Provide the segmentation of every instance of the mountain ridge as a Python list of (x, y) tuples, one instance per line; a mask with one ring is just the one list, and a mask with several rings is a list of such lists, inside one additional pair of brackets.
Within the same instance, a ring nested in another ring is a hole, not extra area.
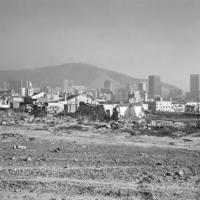
[[(85, 85), (86, 87), (95, 88), (103, 87), (104, 80), (112, 80), (114, 88), (123, 87), (127, 84), (131, 85), (136, 84), (140, 82), (147, 82), (147, 79), (143, 79), (135, 78), (131, 76), (115, 71), (97, 67), (97, 66), (85, 63), (67, 63), (60, 65), (54, 65), (42, 67), (33, 68), (29, 69), (11, 70), (0, 70), (0, 81), (25, 80), (29, 80), (36, 83), (40, 86), (44, 85), (48, 85), (53, 87), (58, 86), (62, 86), (62, 82), (64, 79), (73, 80), (75, 84)], [(162, 83), (162, 88), (168, 90), (173, 88), (177, 88), (177, 87), (167, 83)]]

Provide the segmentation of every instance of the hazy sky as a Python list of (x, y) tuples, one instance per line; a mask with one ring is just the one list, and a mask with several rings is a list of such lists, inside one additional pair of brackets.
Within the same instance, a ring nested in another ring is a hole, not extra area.
[(96, 65), (104, 68), (111, 69), (128, 74), (134, 77), (145, 78), (150, 74), (156, 74), (160, 75), (162, 80), (172, 83), (184, 89), (189, 89), (189, 73), (200, 73), (200, 0), (0, 0), (0, 69), (10, 69), (31, 68), (56, 64), (62, 64), (68, 62), (84, 62)]

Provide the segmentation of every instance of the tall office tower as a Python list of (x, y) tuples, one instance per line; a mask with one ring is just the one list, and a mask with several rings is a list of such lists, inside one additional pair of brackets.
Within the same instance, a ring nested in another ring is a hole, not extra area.
[(112, 91), (112, 82), (109, 80), (105, 80), (104, 83), (104, 89), (108, 89), (108, 90)]
[(200, 74), (191, 74), (190, 77), (190, 92), (199, 92), (200, 90)]
[(146, 83), (142, 82), (140, 83), (138, 83), (138, 91), (146, 91)]
[(63, 90), (64, 92), (68, 92), (68, 91), (70, 87), (70, 81), (68, 80), (63, 80)]
[(160, 76), (154, 75), (150, 75), (148, 80), (149, 84), (149, 99), (154, 99), (156, 97), (161, 97), (161, 87)]
[(12, 95), (18, 95), (16, 96), (21, 95), (21, 89), (23, 86), (24, 82), (21, 80), (16, 80), (14, 81), (10, 81), (9, 84), (9, 88), (12, 92), (11, 91)]

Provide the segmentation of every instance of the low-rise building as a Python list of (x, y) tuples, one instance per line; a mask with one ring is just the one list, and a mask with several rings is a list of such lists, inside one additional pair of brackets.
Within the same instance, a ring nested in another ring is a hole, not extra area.
[(0, 99), (0, 109), (6, 109), (10, 108), (10, 103), (8, 99), (8, 97), (4, 97)]
[(172, 102), (170, 101), (156, 101), (156, 111), (165, 112), (172, 112)]
[(47, 95), (46, 93), (46, 98), (47, 102), (52, 102), (59, 101), (59, 94), (53, 93), (48, 93)]
[(188, 113), (190, 109), (191, 111), (192, 112), (198, 112), (198, 108), (200, 112), (200, 102), (196, 102), (192, 101), (194, 102), (187, 102), (186, 104)]
[(80, 102), (83, 102), (87, 104), (92, 104), (96, 105), (97, 103), (91, 96), (83, 94), (79, 94), (81, 95), (72, 95), (68, 97), (67, 98), (65, 101), (66, 102), (65, 105), (65, 113), (75, 113), (78, 108), (79, 108), (80, 104)]
[(147, 101), (148, 107), (148, 109), (154, 112), (173, 112), (173, 108), (172, 103), (171, 101), (149, 101), (148, 103)]
[(130, 93), (130, 89), (128, 86), (123, 88), (118, 88), (115, 93), (115, 101), (117, 102), (128, 103), (129, 101)]
[(148, 106), (148, 110), (155, 112), (167, 112), (184, 113), (185, 111), (186, 105), (182, 103), (174, 103), (171, 101), (151, 101), (147, 102)]
[(184, 113), (185, 111), (185, 104), (173, 103), (172, 106), (172, 112), (179, 113)]
[(113, 99), (113, 94), (111, 90), (103, 88), (99, 88), (101, 89), (98, 89), (97, 93), (97, 97), (100, 99), (107, 101), (112, 101)]
[(17, 97), (12, 97), (11, 101), (10, 99), (11, 106), (12, 108), (17, 110), (21, 108), (20, 107), (24, 102), (24, 98), (22, 97), (15, 96)]

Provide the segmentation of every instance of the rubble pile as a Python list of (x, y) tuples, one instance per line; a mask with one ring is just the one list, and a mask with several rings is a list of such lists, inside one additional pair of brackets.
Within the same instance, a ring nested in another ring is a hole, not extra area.
[(1, 111), (0, 114), (0, 125), (7, 126), (11, 126), (17, 124), (21, 117), (21, 114), (13, 112), (9, 112)]
[(0, 113), (0, 125), (5, 126), (10, 126), (24, 124), (34, 124), (43, 125), (43, 127), (34, 127), (38, 130), (47, 130), (52, 127), (56, 131), (72, 130), (83, 131), (87, 131), (95, 129), (101, 130), (102, 129), (107, 129), (118, 130), (122, 132), (126, 132), (132, 135), (138, 135), (143, 134), (147, 135), (164, 136), (168, 136), (177, 137), (196, 132), (197, 127), (195, 126), (196, 124), (192, 122), (175, 122), (172, 120), (153, 120), (149, 118), (147, 119), (142, 118), (142, 119), (129, 120), (125, 119), (116, 120), (112, 120), (108, 122), (93, 121), (86, 119), (81, 119), (73, 118), (69, 116), (56, 116), (52, 114), (48, 114), (42, 117), (35, 117), (27, 113), (18, 113), (10, 111), (6, 112), (4, 111)]
[(133, 135), (143, 134), (147, 135), (164, 136), (168, 136), (177, 137), (185, 135), (185, 134), (192, 133), (196, 131), (195, 127), (191, 127), (193, 126), (180, 122), (164, 121), (161, 120), (159, 121), (141, 119), (139, 120), (135, 120), (129, 121), (125, 120), (119, 121), (112, 121), (108, 123), (101, 124), (95, 127), (100, 128), (109, 128), (115, 130), (120, 130), (123, 132), (127, 132)]

